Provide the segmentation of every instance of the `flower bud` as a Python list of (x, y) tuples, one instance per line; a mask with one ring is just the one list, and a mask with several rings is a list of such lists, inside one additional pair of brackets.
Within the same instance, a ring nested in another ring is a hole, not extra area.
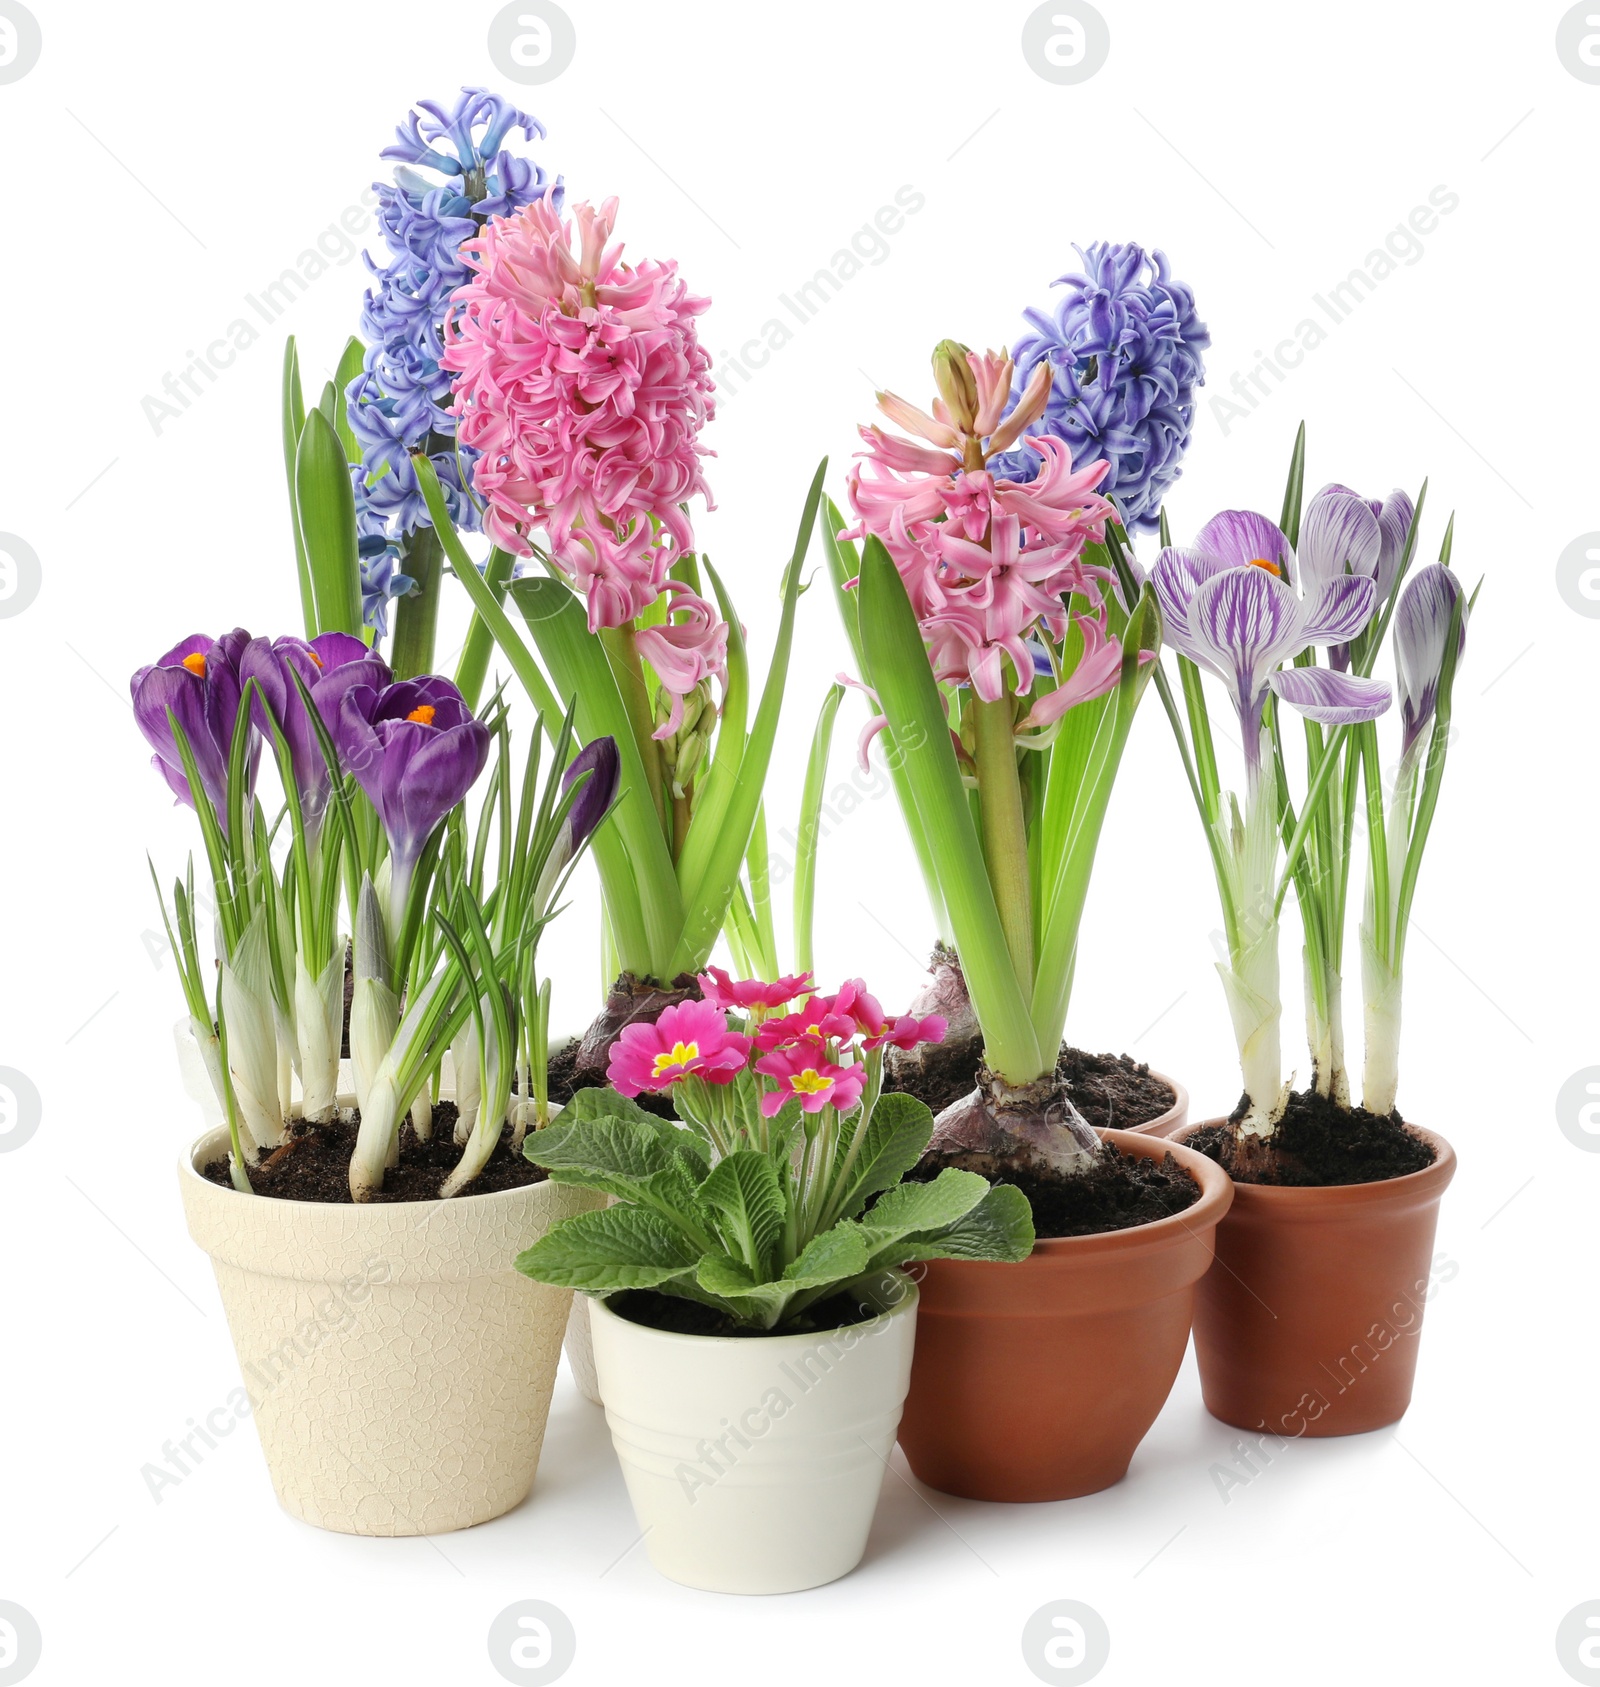
[(979, 400), (976, 380), (968, 360), (969, 349), (957, 341), (946, 339), (936, 347), (932, 359), (935, 380), (952, 426), (964, 435), (972, 432)]

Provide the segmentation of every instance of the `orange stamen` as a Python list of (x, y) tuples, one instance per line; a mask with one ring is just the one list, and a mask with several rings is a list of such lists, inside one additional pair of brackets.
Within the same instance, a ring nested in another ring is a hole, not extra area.
[(422, 724), (432, 724), (436, 713), (435, 706), (427, 704), (421, 704), (405, 717), (407, 721), (416, 722)]
[(1263, 558), (1256, 558), (1251, 560), (1250, 566), (1258, 567), (1265, 570), (1276, 577), (1282, 577), (1282, 570), (1278, 564)]
[(181, 664), (185, 669), (198, 677), (204, 677), (206, 670), (206, 656), (202, 653), (196, 652), (184, 657)]

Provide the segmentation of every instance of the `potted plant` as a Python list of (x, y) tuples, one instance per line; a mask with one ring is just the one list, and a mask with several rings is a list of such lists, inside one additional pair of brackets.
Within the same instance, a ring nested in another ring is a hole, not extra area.
[[(1033, 439), (1056, 441), (1071, 462), (1103, 464), (1095, 489), (1127, 532), (1156, 528), (1162, 497), (1181, 473), (1210, 334), (1197, 316), (1192, 290), (1171, 275), (1165, 254), (1130, 243), (1101, 243), (1078, 249), (1082, 268), (1058, 278), (1054, 304), (1025, 312), (1027, 329), (1013, 348), (1015, 367), (998, 437), (954, 472), (962, 486), (1008, 481), (1014, 501), (1050, 479), (1051, 458)], [(891, 1077), (904, 1076), (938, 1111), (973, 1088), (984, 1045), (913, 800), (889, 737), (887, 760), (929, 895), (939, 935), (930, 967), (931, 983), (914, 1006), (944, 1012), (951, 1021), (951, 1038), (916, 1066), (891, 1060)], [(877, 530), (904, 573), (916, 550), (952, 531), (943, 520), (930, 522), (926, 502), (904, 503), (904, 494), (925, 487), (939, 456), (907, 405), (888, 398), (885, 413), (918, 438), (895, 440), (877, 426), (865, 431), (867, 473), (853, 473), (849, 489), (861, 532)], [(1064, 1045), (1057, 1070), (1080, 1113), (1093, 1125), (1170, 1133), (1187, 1119), (1187, 1092), (1180, 1083), (1125, 1055), (1096, 1055)], [(1035, 732), (1022, 759), (1023, 821), (1034, 857), (1071, 834), (1047, 823), (1036, 798), (1052, 785), (1056, 739), (1051, 732)], [(841, 592), (855, 572), (855, 556), (830, 545), (834, 577), (859, 666), (862, 659), (853, 610)], [(1084, 540), (1083, 559), (1109, 576), (1111, 559), (1096, 529)], [(888, 525), (897, 503), (905, 508), (907, 535), (899, 540)], [(1087, 732), (1094, 709), (1072, 717), (1079, 734)], [(972, 518), (964, 517), (965, 537), (985, 543)], [(953, 684), (940, 683), (953, 714), (958, 701)], [(948, 400), (941, 390), (934, 419), (942, 425)], [(843, 525), (830, 505), (829, 542)], [(1042, 672), (1036, 691), (1041, 699), (1052, 691)], [(946, 619), (941, 639), (948, 645), (955, 627)], [(1046, 662), (1044, 646), (1034, 644), (1035, 662)], [(1084, 843), (1092, 862), (1094, 833)]]
[(885, 394), (883, 412), (926, 444), (867, 429), (866, 465), (849, 488), (866, 540), (861, 556), (837, 547), (841, 600), (889, 748), (914, 844), (952, 940), (983, 1051), (976, 1085), (937, 1116), (927, 1166), (964, 1166), (1026, 1192), (1040, 1243), (1024, 1267), (1003, 1273), (965, 1262), (931, 1265), (922, 1284), (922, 1334), (900, 1439), (914, 1471), (930, 1484), (971, 1497), (1011, 1500), (1069, 1498), (1118, 1481), (1174, 1382), (1186, 1343), (1194, 1283), (1210, 1262), (1210, 1232), (1229, 1200), (1228, 1184), (1201, 1157), (1125, 1131), (1091, 1129), (1057, 1069), (1090, 873), (1117, 766), (1161, 636), (1155, 600), (1088, 552), (1106, 542), (1112, 506), (1094, 490), (1108, 472), (1105, 460), (1074, 468), (1067, 445), (1051, 434), (1026, 437), (1038, 477), (1025, 483), (988, 467), (1045, 410), (1051, 370), (1041, 363), (1004, 418), (1013, 372), (1010, 358), (943, 343), (933, 357), (940, 397), (931, 415)]
[[(240, 630), (222, 639), (189, 638), (133, 678), (134, 712), (169, 786), (199, 819), (215, 916), (215, 965), (199, 920), (192, 865), (163, 909), (194, 1032), (227, 1123), (202, 1135), (178, 1168), (190, 1233), (211, 1256), (275, 1489), (290, 1513), (324, 1527), (368, 1535), (438, 1532), (495, 1517), (525, 1497), (536, 1468), (569, 1297), (530, 1284), (508, 1268), (512, 1246), (596, 1199), (540, 1180), (518, 1150), (525, 1134), (549, 1118), (543, 1079), (549, 992), (536, 973), (537, 944), (568, 872), (614, 803), (619, 769), (613, 745), (598, 740), (569, 762), (571, 720), (557, 726), (555, 763), (542, 775), (537, 730), (518, 769), (500, 700), (476, 718), (450, 681), (434, 675), (398, 682), (356, 637), (254, 639)], [(346, 930), (354, 933), (350, 1042), (354, 1095), (337, 1091)], [(263, 746), (281, 785), (282, 824), (256, 784)], [(487, 765), (489, 786), (475, 825), (466, 816), (467, 795)], [(289, 1072), (297, 1072), (302, 1103), (292, 1105)]]
[[(461, 542), (449, 481), (435, 455), (413, 442), (406, 467), (433, 535), (474, 606), (474, 627), (493, 639), (541, 713), (556, 719), (573, 705), (581, 736), (614, 738), (623, 764), (617, 821), (594, 844), (605, 913), (606, 1004), (590, 1026), (558, 1055), (561, 1095), (603, 1080), (610, 1048), (620, 1031), (696, 994), (695, 978), (724, 934), (741, 969), (777, 972), (763, 790), (784, 694), (803, 564), (826, 465), (816, 470), (801, 517), (770, 668), (752, 716), (750, 664), (740, 621), (718, 572), (697, 550), (688, 501), (706, 495), (699, 431), (714, 414), (714, 386), (696, 326), (709, 301), (690, 294), (672, 262), (623, 262), (615, 199), (564, 214), (557, 189), (494, 216), (458, 250), (465, 272), (438, 321), (438, 367), (454, 384), (449, 408), (493, 551), (480, 570)], [(584, 1305), (573, 1307), (570, 1354), (581, 1389), (594, 1398)], [(507, 595), (527, 626), (525, 638), (503, 604)]]
[[(612, 1435), (653, 1564), (672, 1579), (716, 1591), (775, 1594), (815, 1586), (846, 1574), (861, 1558), (909, 1379), (918, 1294), (903, 1265), (945, 1257), (1017, 1262), (1027, 1255), (1033, 1232), (1022, 1195), (952, 1167), (926, 1183), (901, 1181), (924, 1154), (934, 1120), (913, 1097), (883, 1093), (883, 1048), (911, 1049), (944, 1035), (937, 1016), (888, 1018), (858, 979), (826, 998), (799, 977), (725, 985), (706, 975), (702, 995), (622, 1031), (609, 1056), (610, 1088), (579, 1091), (556, 1123), (523, 1146), (558, 1184), (609, 1193), (618, 1204), (560, 1223), (516, 1261), (535, 1280), (591, 1294), (595, 1353)], [(644, 1093), (669, 1096), (681, 1124), (647, 1113), (634, 1099)]]
[[(1442, 1138), (1406, 1123), (1394, 1109), (1401, 962), (1410, 907), (1444, 769), (1452, 682), (1467, 608), (1447, 562), (1419, 572), (1404, 589), (1423, 499), (1370, 502), (1334, 484), (1301, 506), (1305, 430), (1300, 430), (1280, 523), (1251, 511), (1224, 511), (1203, 528), (1190, 548), (1164, 548), (1150, 575), (1180, 667), (1188, 734), (1171, 711), (1213, 859), (1230, 955), (1221, 971), (1240, 1052), (1245, 1092), (1231, 1115), (1182, 1136), (1231, 1171), (1236, 1199), (1217, 1236), (1218, 1269), (1201, 1285), (1195, 1339), (1208, 1409), (1228, 1422), (1277, 1434), (1355, 1434), (1396, 1421), (1409, 1403), (1439, 1200), (1454, 1171), (1454, 1154)], [(1341, 957), (1358, 783), (1365, 784), (1370, 866), (1362, 938), (1368, 1052), (1365, 1105), (1353, 1107), (1343, 1059)], [(1298, 1092), (1283, 1080), (1280, 1052), (1279, 918), (1291, 884), (1301, 913), (1312, 1084)], [(1200, 670), (1223, 681), (1237, 716), (1245, 763), (1244, 806), (1222, 792)], [(1392, 625), (1404, 725), (1401, 766), (1386, 818), (1376, 721), (1390, 706), (1390, 687), (1371, 673)], [(1305, 716), (1304, 793), (1294, 801), (1279, 702)]]

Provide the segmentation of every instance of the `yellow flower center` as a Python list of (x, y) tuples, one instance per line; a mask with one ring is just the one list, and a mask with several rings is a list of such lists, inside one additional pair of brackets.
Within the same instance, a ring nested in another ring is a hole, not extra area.
[(421, 704), (405, 717), (407, 721), (423, 724), (432, 724), (436, 713), (435, 706), (428, 704)]
[(673, 1069), (686, 1067), (699, 1056), (698, 1044), (694, 1042), (686, 1043), (679, 1040), (670, 1051), (656, 1054), (653, 1067), (653, 1076), (659, 1078)]
[(184, 657), (181, 664), (186, 670), (199, 677), (204, 677), (206, 670), (206, 656), (202, 653), (197, 652)]
[(791, 1075), (790, 1080), (793, 1091), (802, 1094), (815, 1094), (830, 1087), (832, 1080), (818, 1073), (815, 1069), (808, 1068), (799, 1073)]
[(1282, 571), (1278, 563), (1262, 558), (1256, 558), (1251, 560), (1250, 566), (1260, 568), (1277, 577), (1281, 577)]

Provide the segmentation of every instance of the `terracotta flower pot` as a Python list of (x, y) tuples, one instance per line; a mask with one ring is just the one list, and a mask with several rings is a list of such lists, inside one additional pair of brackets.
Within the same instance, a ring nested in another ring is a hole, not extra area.
[(436, 1201), (351, 1206), (255, 1197), (206, 1181), (197, 1168), (226, 1150), (226, 1131), (212, 1130), (180, 1161), (179, 1178), (191, 1236), (210, 1255), (271, 1478), (284, 1509), (307, 1522), (346, 1533), (389, 1536), (439, 1533), (486, 1521), (514, 1507), (527, 1495), (537, 1468), (571, 1292), (533, 1283), (512, 1268), (513, 1258), (561, 1219), (599, 1204), (593, 1192), (542, 1182), (517, 1189)]
[(1216, 1232), (1216, 1265), (1200, 1286), (1194, 1333), (1205, 1404), (1212, 1415), (1231, 1425), (1290, 1437), (1351, 1435), (1387, 1426), (1401, 1419), (1411, 1401), (1440, 1200), (1456, 1169), (1455, 1153), (1442, 1137), (1416, 1131), (1436, 1152), (1433, 1164), (1410, 1175), (1380, 1182), (1319, 1188), (1286, 1188), (1237, 1183), (1232, 1208)]
[(864, 1552), (907, 1386), (918, 1308), (917, 1287), (898, 1272), (886, 1275), (879, 1297), (880, 1313), (866, 1322), (825, 1332), (769, 1337), (704, 1337), (660, 1331), (624, 1320), (598, 1298), (590, 1304), (595, 1352), (610, 1430), (650, 1559), (658, 1571), (679, 1583), (716, 1592), (762, 1594), (793, 1592), (830, 1582), (852, 1571)]
[(1173, 1105), (1164, 1113), (1142, 1125), (1129, 1128), (1136, 1133), (1168, 1139), (1185, 1127), (1188, 1117), (1189, 1094), (1185, 1086), (1169, 1076), (1152, 1069), (1151, 1075), (1162, 1080), (1172, 1088), (1174, 1095)]
[(1211, 1263), (1213, 1233), (1233, 1197), (1233, 1185), (1221, 1168), (1191, 1150), (1140, 1133), (1111, 1130), (1101, 1136), (1125, 1152), (1157, 1160), (1169, 1152), (1201, 1184), (1201, 1198), (1185, 1211), (1154, 1223), (1100, 1235), (1042, 1240), (1021, 1264), (935, 1260), (922, 1267), (919, 1325), (911, 1385), (898, 1437), (915, 1475), (933, 1488), (970, 1498), (998, 1501), (1054, 1501), (1095, 1492), (1118, 1482), (1171, 1390), (1187, 1345), (1197, 1282)]

